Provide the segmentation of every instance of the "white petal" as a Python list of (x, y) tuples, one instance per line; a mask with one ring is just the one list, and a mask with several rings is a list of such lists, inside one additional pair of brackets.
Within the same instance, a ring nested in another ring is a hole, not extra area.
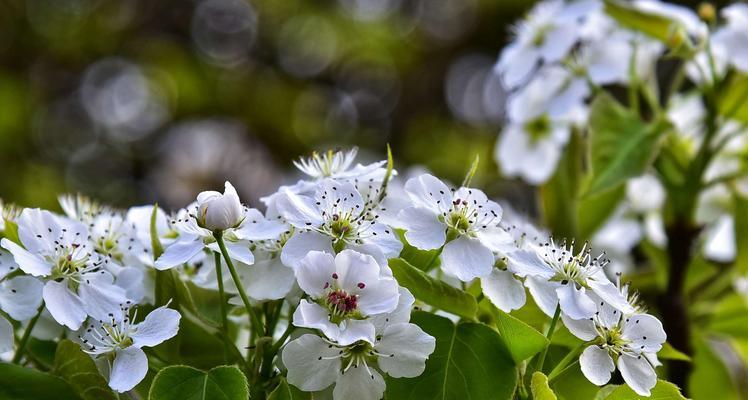
[(528, 276), (525, 280), (525, 286), (527, 286), (535, 302), (538, 306), (547, 316), (551, 317), (555, 314), (555, 310), (558, 303), (558, 298), (556, 290), (561, 284), (557, 282), (551, 282), (541, 278), (537, 278), (533, 276)]
[(364, 210), (364, 203), (361, 195), (353, 184), (349, 182), (337, 181), (331, 179), (327, 179), (320, 183), (315, 193), (315, 200), (321, 210), (325, 210), (330, 215), (348, 215), (360, 213)]
[(393, 324), (409, 322), (412, 307), (415, 302), (414, 296), (405, 287), (399, 287), (399, 294), (398, 303), (396, 309), (390, 313), (374, 315), (368, 319), (375, 325), (377, 334), (383, 332), (386, 327)]
[(281, 261), (287, 266), (296, 269), (298, 262), (303, 258), (311, 251), (323, 251), (334, 255), (331, 238), (316, 232), (301, 232), (293, 235), (285, 244), (281, 252)]
[(405, 377), (412, 378), (420, 375), (425, 370), (425, 362), (435, 349), (435, 338), (427, 334), (417, 325), (409, 323), (399, 323), (388, 326), (383, 332), (381, 341), (374, 346), (375, 350), (385, 355), (380, 357), (378, 361), (380, 368), (390, 376), (396, 378)]
[(413, 202), (416, 207), (421, 207), (429, 209), (438, 214), (450, 210), (452, 199), (452, 191), (439, 179), (429, 174), (424, 174), (417, 177), (411, 178), (405, 183), (404, 188), (406, 192)]
[(617, 365), (625, 382), (638, 394), (642, 396), (649, 396), (651, 389), (657, 384), (657, 376), (655, 371), (645, 356), (640, 356), (637, 357), (624, 354), (619, 356)]
[(497, 307), (503, 311), (508, 312), (515, 309), (518, 309), (523, 306), (526, 300), (525, 288), (521, 281), (517, 280), (511, 272), (494, 268), (488, 276), (481, 279), (481, 285), (482, 291), (489, 300)]
[(318, 298), (324, 295), (326, 289), (332, 285), (333, 281), (332, 275), (336, 272), (335, 257), (329, 253), (317, 251), (312, 251), (299, 262), (295, 272), (300, 288), (306, 293), (314, 298)]
[(47, 263), (39, 257), (22, 248), (15, 243), (7, 239), (2, 239), (1, 243), (3, 248), (7, 249), (14, 257), (15, 261), (22, 270), (27, 273), (34, 276), (48, 276), (51, 272), (51, 265)]
[(347, 400), (351, 399), (362, 400), (378, 400), (382, 399), (386, 385), (381, 375), (374, 369), (370, 365), (368, 369), (362, 364), (357, 367), (351, 367), (345, 373), (341, 372), (336, 379), (336, 384), (333, 393), (333, 400)]
[(476, 278), (486, 276), (490, 273), (494, 263), (494, 258), (493, 253), (478, 240), (464, 236), (461, 236), (445, 245), (441, 257), (442, 262), (441, 267), (445, 272), (454, 276), (461, 280), (466, 282)]
[[(229, 256), (232, 260), (235, 260), (248, 265), (252, 265), (254, 262), (254, 256), (249, 247), (249, 243), (245, 241), (234, 242), (228, 241), (224, 241), (227, 252)], [(207, 247), (216, 252), (220, 252), (220, 248), (217, 243), (213, 242)]]
[(278, 211), (290, 224), (303, 229), (320, 226), (324, 221), (320, 212), (319, 208), (316, 204), (313, 198), (296, 194), (286, 189), (276, 200), (276, 206)]
[(13, 255), (9, 252), (2, 249), (0, 252), (0, 280), (15, 270), (19, 268), (17, 263), (15, 261)]
[(80, 283), (78, 291), (83, 307), (87, 314), (96, 319), (107, 319), (108, 314), (119, 309), (120, 305), (128, 301), (125, 290), (119, 287), (101, 280), (97, 281), (93, 279), (102, 276), (100, 273), (83, 274), (84, 280)]
[(438, 215), (432, 210), (422, 207), (409, 207), (402, 210), (398, 213), (398, 217), (401, 227), (406, 230), (405, 237), (409, 244), (420, 249), (426, 250), (439, 248), (443, 245), (446, 239), (446, 225), (438, 220)]
[(544, 279), (549, 279), (555, 275), (555, 274), (551, 267), (533, 250), (518, 250), (506, 254), (509, 269), (517, 275), (521, 277), (530, 276), (536, 277)]
[(350, 345), (359, 341), (366, 341), (370, 343), (375, 343), (375, 327), (371, 321), (367, 320), (352, 320), (346, 320), (341, 323), (341, 328), (337, 338), (333, 338), (339, 345), (344, 346)]
[(615, 365), (607, 350), (601, 348), (596, 345), (591, 345), (584, 350), (580, 357), (580, 366), (583, 373), (588, 380), (597, 386), (601, 386), (609, 382), (612, 373), (615, 369)]
[(162, 255), (155, 262), (155, 268), (159, 270), (164, 270), (169, 269), (187, 262), (201, 252), (204, 246), (201, 240), (184, 240), (182, 241), (178, 241), (167, 247)]
[(262, 240), (275, 239), (285, 232), (289, 230), (288, 226), (278, 220), (274, 220), (266, 219), (257, 209), (249, 209), (245, 214), (245, 218), (240, 228), (235, 230), (234, 232), (239, 239), (246, 240)]
[(131, 335), (134, 346), (141, 347), (153, 347), (175, 336), (178, 332), (181, 315), (178, 311), (162, 306), (149, 313), (144, 320), (137, 325), (137, 331)]
[(373, 257), (350, 250), (344, 250), (335, 257), (335, 271), (338, 277), (336, 284), (347, 293), (358, 296), (358, 309), (364, 316), (391, 312), (396, 308), (398, 300), (398, 283), (392, 278), (381, 276), (381, 270), (379, 265)]
[(634, 313), (634, 308), (629, 304), (626, 298), (614, 284), (607, 279), (601, 271), (599, 275), (586, 281), (592, 291), (604, 301), (611, 306), (626, 314)]
[(37, 312), (42, 300), (43, 283), (37, 279), (30, 276), (19, 276), (0, 283), (0, 308), (8, 314), (12, 318), (18, 321), (23, 321), (32, 318)]
[(13, 327), (9, 321), (2, 316), (0, 316), (0, 354), (7, 352), (12, 351), (14, 346), (14, 332)]
[(476, 234), (478, 239), (487, 247), (493, 251), (505, 253), (507, 250), (516, 248), (514, 239), (511, 234), (510, 234), (500, 227), (494, 226), (488, 226), (487, 228), (479, 230)]
[(254, 299), (259, 300), (275, 300), (284, 298), (292, 289), (296, 281), (293, 269), (282, 264), (278, 258), (268, 260), (262, 260), (257, 262), (252, 266), (247, 268), (246, 275), (247, 279), (242, 280), (245, 282), (247, 294)]
[(109, 386), (116, 391), (122, 393), (130, 390), (143, 380), (147, 373), (148, 369), (148, 361), (145, 353), (139, 348), (132, 346), (125, 349), (116, 351), (116, 354), (109, 380)]
[(318, 329), (331, 340), (337, 340), (341, 329), (336, 325), (329, 321), (328, 311), (316, 303), (312, 303), (303, 298), (300, 302), (293, 315), (293, 325), (305, 328)]
[(591, 317), (596, 311), (595, 303), (590, 299), (583, 287), (577, 288), (573, 282), (568, 282), (567, 284), (563, 284), (556, 289), (561, 309), (561, 311), (573, 319), (581, 319)]
[(362, 239), (364, 243), (377, 246), (382, 252), (387, 259), (397, 257), (400, 253), (403, 247), (403, 244), (389, 227), (380, 223), (372, 223), (366, 232), (367, 237)]
[(335, 382), (340, 365), (340, 360), (333, 357), (338, 355), (339, 350), (336, 346), (329, 347), (328, 343), (315, 335), (306, 334), (286, 344), (282, 352), (282, 362), (288, 370), (287, 378), (289, 383), (304, 391), (319, 391), (328, 387)]
[(662, 324), (656, 317), (648, 314), (635, 314), (627, 317), (623, 330), (622, 337), (630, 341), (629, 346), (633, 349), (638, 352), (656, 353), (660, 350), (667, 337)]
[(561, 318), (567, 329), (575, 336), (582, 340), (587, 341), (595, 339), (598, 335), (595, 326), (595, 322), (589, 318), (575, 320), (562, 313)]
[(116, 275), (115, 284), (125, 290), (126, 293), (126, 297), (136, 303), (140, 303), (147, 294), (146, 279), (146, 270), (138, 267), (124, 267), (117, 272)]
[(62, 282), (48, 281), (43, 288), (43, 298), (47, 309), (55, 320), (59, 323), (66, 326), (72, 330), (77, 330), (88, 315), (84, 309), (84, 305), (80, 298), (67, 287), (67, 280), (63, 280)]

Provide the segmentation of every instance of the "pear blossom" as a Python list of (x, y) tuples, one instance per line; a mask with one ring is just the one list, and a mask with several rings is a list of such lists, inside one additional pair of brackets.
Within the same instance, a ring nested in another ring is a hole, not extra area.
[[(250, 265), (254, 263), (254, 256), (250, 248), (250, 240), (257, 240), (274, 238), (287, 229), (281, 222), (268, 220), (256, 209), (243, 208), (240, 216), (236, 218), (235, 201), (230, 183), (226, 182), (227, 195), (223, 197), (216, 197), (216, 192), (203, 192), (198, 195), (198, 202), (191, 205), (187, 208), (179, 211), (173, 223), (174, 228), (179, 234), (179, 238), (165, 249), (164, 253), (155, 261), (155, 268), (160, 270), (172, 268), (187, 262), (207, 248), (212, 251), (221, 252), (214, 236), (218, 231), (223, 236), (228, 254), (234, 260)], [(208, 223), (215, 228), (222, 217), (227, 227), (215, 230), (210, 229), (204, 224)], [(224, 206), (232, 209), (224, 215), (221, 210)], [(206, 220), (209, 213), (213, 219)], [(212, 216), (213, 212), (219, 213)], [(227, 205), (222, 203), (231, 202)]]
[(453, 191), (433, 175), (425, 174), (406, 181), (405, 189), (414, 205), (402, 210), (398, 215), (402, 228), (406, 230), (405, 237), (410, 244), (420, 249), (426, 250), (443, 248), (440, 257), (443, 271), (464, 281), (469, 281), (477, 277), (487, 276), (491, 271), (494, 261), (493, 250), (501, 249), (505, 240), (505, 234), (498, 226), (502, 216), (502, 208), (496, 203), (488, 199), (481, 190), (462, 187)]
[(236, 227), (241, 223), (244, 215), (244, 210), (237, 193), (234, 187), (227, 181), (225, 184), (225, 190), (223, 194), (215, 191), (209, 191), (201, 192), (197, 198), (197, 211), (196, 220), (199, 227), (214, 231), (220, 231)]
[(743, 72), (748, 72), (748, 5), (741, 3), (735, 3), (726, 7), (721, 10), (721, 14), (727, 23), (714, 34), (713, 41), (717, 44), (718, 48), (725, 48), (724, 59), (730, 63), (736, 69)]
[(349, 249), (372, 255), (380, 265), (386, 265), (388, 258), (397, 256), (402, 248), (402, 244), (389, 227), (378, 222), (376, 213), (364, 203), (362, 196), (352, 183), (328, 179), (318, 183), (314, 197), (296, 194), (287, 190), (276, 202), (278, 212), (288, 223), (296, 228), (296, 232), (286, 241), (281, 254), (281, 261), (294, 269), (302, 258), (312, 250), (318, 250), (332, 253), (336, 250)]
[(96, 358), (111, 357), (106, 359), (109, 369), (109, 386), (114, 390), (121, 393), (132, 389), (145, 378), (148, 370), (148, 359), (142, 347), (153, 347), (175, 336), (179, 330), (180, 313), (165, 306), (157, 308), (148, 314), (141, 322), (135, 323), (137, 312), (131, 317), (130, 312), (130, 304), (128, 303), (119, 307), (118, 313), (110, 313), (107, 318), (93, 322), (83, 328), (80, 340), (84, 351)]
[(36, 209), (25, 209), (18, 219), (18, 235), (23, 247), (5, 238), (0, 244), (12, 254), (20, 269), (26, 273), (44, 280), (43, 297), (46, 307), (57, 321), (71, 329), (78, 329), (88, 314), (97, 319), (107, 314), (110, 309), (127, 300), (125, 290), (115, 285), (113, 276), (101, 268), (101, 263), (94, 255), (87, 228), (82, 223), (57, 216), (49, 212)]
[(592, 250), (585, 244), (578, 253), (574, 253), (574, 242), (557, 244), (552, 239), (547, 242), (537, 245), (531, 250), (518, 250), (507, 255), (514, 274), (525, 278), (525, 284), (541, 310), (549, 316), (553, 315), (558, 305), (562, 313), (573, 319), (590, 318), (595, 312), (595, 304), (588, 291), (592, 292), (622, 312), (633, 312), (632, 307), (616, 287), (606, 276), (603, 269), (608, 263), (603, 254), (593, 258), (591, 254)]
[[(43, 284), (35, 278), (27, 275), (15, 276), (9, 275), (15, 271), (18, 271), (18, 267), (10, 253), (0, 250), (0, 309), (11, 318), (17, 321), (24, 321), (33, 318), (41, 304)], [(0, 353), (12, 350), (14, 338), (12, 324), (0, 314)]]
[(564, 323), (571, 333), (583, 340), (591, 343), (585, 348), (580, 357), (581, 370), (587, 379), (595, 385), (602, 386), (609, 382), (612, 373), (617, 367), (626, 383), (639, 395), (649, 396), (651, 389), (658, 383), (655, 368), (658, 364), (656, 354), (667, 339), (661, 322), (653, 316), (645, 313), (623, 313), (617, 308), (611, 306), (598, 297), (592, 296), (596, 310), (594, 315), (586, 319), (574, 320), (562, 314)]
[(308, 295), (310, 299), (302, 299), (293, 316), (293, 324), (299, 327), (320, 329), (328, 338), (342, 345), (347, 345), (360, 340), (374, 341), (375, 325), (366, 319), (373, 315), (389, 313), (395, 310), (398, 304), (398, 288), (397, 281), (390, 277), (382, 274), (382, 269), (372, 256), (349, 250), (344, 250), (335, 256), (325, 252), (313, 251), (301, 260), (296, 269), (296, 278), (301, 289)]
[(346, 345), (315, 334), (305, 334), (287, 344), (282, 351), (282, 360), (288, 370), (287, 381), (303, 391), (321, 391), (335, 384), (333, 391), (333, 399), (338, 400), (353, 398), (377, 400), (382, 397), (385, 389), (385, 383), (381, 373), (383, 372), (394, 378), (419, 376), (425, 369), (425, 362), (435, 349), (436, 341), (415, 324), (409, 323), (411, 308), (415, 299), (407, 289), (401, 288), (397, 307), (390, 313), (377, 315), (371, 318), (375, 328), (375, 337), (363, 339)]

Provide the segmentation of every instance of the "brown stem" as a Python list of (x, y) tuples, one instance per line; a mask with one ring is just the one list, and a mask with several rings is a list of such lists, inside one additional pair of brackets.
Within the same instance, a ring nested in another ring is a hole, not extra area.
[[(693, 351), (691, 343), (691, 330), (684, 284), (687, 273), (687, 269), (691, 260), (692, 248), (700, 229), (681, 221), (676, 221), (667, 228), (668, 240), (667, 248), (670, 264), (667, 287), (664, 293), (660, 294), (659, 301), (664, 327), (667, 333), (668, 341), (674, 348), (688, 355), (692, 355)], [(669, 380), (679, 386), (687, 397), (688, 394), (688, 381), (691, 371), (691, 363), (673, 360), (669, 366)]]

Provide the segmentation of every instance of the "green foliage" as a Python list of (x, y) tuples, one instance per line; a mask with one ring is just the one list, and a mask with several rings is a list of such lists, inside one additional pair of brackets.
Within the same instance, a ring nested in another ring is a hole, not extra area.
[(116, 395), (109, 387), (107, 382), (100, 374), (92, 358), (81, 350), (80, 345), (69, 340), (63, 340), (58, 344), (54, 364), (54, 370), (56, 374), (68, 382), (73, 389), (85, 400), (113, 400), (118, 399)]
[(658, 359), (672, 360), (691, 361), (691, 357), (681, 352), (673, 347), (669, 343), (665, 342), (661, 350), (657, 353)]
[(0, 363), (0, 400), (35, 400), (44, 399), (67, 400), (83, 400), (69, 384), (59, 377), (46, 373), (12, 364)]
[(625, 182), (629, 178), (641, 175), (653, 161), (664, 133), (671, 127), (665, 120), (659, 119), (652, 123), (646, 123), (635, 113), (625, 108), (612, 97), (606, 93), (602, 93), (596, 97), (591, 106), (589, 125), (591, 139), (590, 146), (590, 163), (591, 175), (586, 183), (583, 196), (590, 196), (614, 189)]
[(536, 371), (532, 374), (531, 383), (531, 391), (535, 400), (557, 400), (555, 393), (550, 389), (547, 376), (541, 372)]
[(658, 380), (657, 384), (651, 391), (651, 396), (647, 397), (638, 395), (630, 388), (626, 385), (622, 385), (618, 387), (605, 397), (605, 400), (643, 400), (647, 399), (666, 400), (685, 400), (677, 386), (665, 381)]
[(506, 345), (496, 331), (484, 325), (470, 322), (461, 322), (455, 325), (448, 319), (423, 312), (413, 313), (412, 321), (418, 325), (427, 333), (436, 338), (436, 350), (427, 360), (425, 372), (419, 377), (407, 379), (387, 379), (386, 398), (402, 400), (426, 399), (455, 400), (510, 399), (514, 393), (517, 380), (517, 370)]
[(4, 218), (4, 231), (0, 232), (2, 233), (2, 237), (6, 238), (11, 241), (22, 246), (22, 244), (18, 236), (18, 225), (13, 221)]
[(531, 357), (543, 350), (549, 343), (548, 339), (542, 334), (522, 321), (494, 307), (496, 319), (496, 326), (500, 335), (507, 346), (514, 360), (518, 363)]
[(693, 365), (694, 369), (689, 381), (690, 389), (690, 396), (695, 400), (707, 400), (711, 399), (730, 400), (737, 400), (739, 397), (736, 392), (735, 385), (732, 380), (728, 369), (724, 363), (717, 355), (711, 347), (708, 341), (699, 335), (697, 335), (694, 341), (694, 348)]
[(724, 84), (724, 89), (719, 97), (717, 101), (717, 110), (719, 114), (727, 119), (734, 119), (742, 123), (748, 123), (748, 109), (745, 105), (748, 100), (748, 75), (738, 73), (734, 73)]
[(313, 395), (308, 392), (303, 392), (298, 389), (292, 385), (289, 385), (285, 379), (281, 379), (279, 384), (268, 396), (267, 400), (309, 400), (313, 399)]
[(453, 287), (442, 281), (433, 278), (419, 269), (413, 266), (405, 260), (400, 258), (389, 259), (389, 264), (395, 277), (400, 285), (409, 289), (416, 298), (430, 305), (442, 310), (462, 316), (469, 319), (474, 318), (477, 310), (477, 303), (474, 297), (463, 291)]
[(427, 272), (441, 265), (441, 262), (439, 256), (441, 252), (439, 249), (426, 250), (422, 250), (410, 245), (404, 237), (404, 231), (397, 229), (396, 233), (403, 244), (403, 248), (399, 256), (410, 264), (423, 271)]
[(578, 196), (580, 184), (582, 177), (583, 153), (583, 143), (579, 134), (574, 133), (566, 147), (555, 173), (549, 181), (540, 187), (540, 196), (545, 224), (550, 228), (554, 235), (561, 237), (575, 237), (577, 233), (577, 224)]
[(207, 372), (186, 366), (170, 366), (159, 371), (154, 380), (149, 393), (149, 400), (246, 400), (249, 396), (248, 384), (245, 376), (239, 369), (233, 366), (222, 366), (214, 368)]
[(634, 30), (639, 31), (651, 37), (659, 40), (667, 44), (672, 43), (674, 30), (677, 26), (675, 22), (663, 16), (648, 13), (638, 10), (622, 1), (614, 0), (605, 0), (605, 12), (621, 24)]

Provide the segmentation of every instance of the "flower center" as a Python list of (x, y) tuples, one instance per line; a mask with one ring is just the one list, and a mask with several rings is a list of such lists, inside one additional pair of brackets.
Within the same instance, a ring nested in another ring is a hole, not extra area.
[(551, 131), (551, 120), (547, 114), (544, 114), (532, 120), (527, 122), (524, 126), (525, 130), (530, 138), (530, 143), (536, 143), (541, 140), (549, 136)]
[(57, 279), (69, 277), (77, 275), (83, 272), (87, 269), (87, 265), (89, 258), (89, 254), (83, 254), (79, 244), (73, 244), (69, 246), (57, 246), (56, 251), (52, 256), (47, 257), (53, 264), (51, 275), (51, 279)]
[(333, 316), (344, 317), (355, 312), (358, 307), (358, 299), (356, 295), (352, 295), (341, 289), (337, 289), (328, 293), (326, 299), (327, 308), (332, 312)]

